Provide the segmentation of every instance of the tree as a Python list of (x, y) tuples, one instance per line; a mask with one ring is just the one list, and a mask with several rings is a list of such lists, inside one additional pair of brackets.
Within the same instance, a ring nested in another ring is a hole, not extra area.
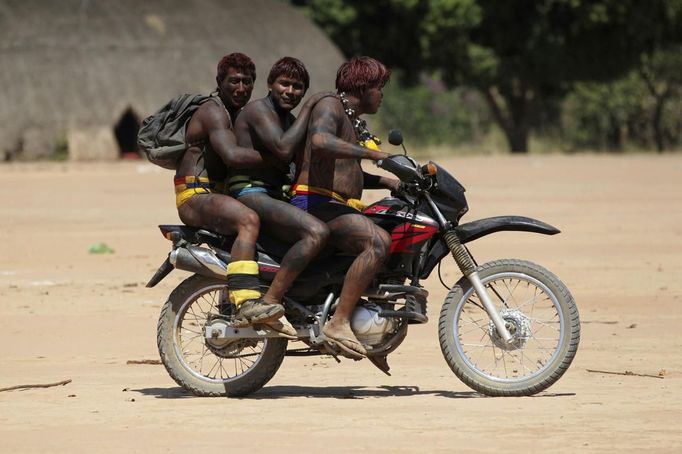
[(592, 82), (578, 82), (564, 100), (562, 111), (562, 136), (567, 145), (580, 149), (605, 149), (613, 151), (622, 151), (627, 138), (642, 147), (648, 146), (648, 127), (647, 91), (642, 81), (633, 70), (626, 77), (606, 83)]
[(293, 0), (295, 4), (305, 6), (312, 19), (324, 29), (347, 56), (362, 54), (375, 56), (390, 66), (402, 69), (407, 83), (414, 83), (420, 70), (434, 72), (450, 85), (464, 84), (475, 87), (482, 92), (497, 122), (504, 132), (512, 152), (525, 152), (528, 148), (528, 135), (544, 103), (564, 95), (576, 81), (604, 81), (618, 77), (637, 65), (643, 53), (652, 51), (662, 38), (675, 33), (679, 9), (670, 5), (680, 1), (652, 0), (645, 2), (633, 0), (415, 0)]
[(662, 152), (665, 148), (662, 119), (666, 104), (679, 92), (682, 85), (682, 48), (677, 47), (669, 50), (660, 50), (643, 55), (638, 69), (640, 75), (653, 99), (654, 109), (651, 120), (654, 142), (658, 152)]

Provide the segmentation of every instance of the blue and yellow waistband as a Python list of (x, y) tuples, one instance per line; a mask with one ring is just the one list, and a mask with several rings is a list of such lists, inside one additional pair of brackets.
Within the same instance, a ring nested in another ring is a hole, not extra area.
[(230, 177), (227, 181), (227, 187), (230, 193), (235, 193), (243, 189), (249, 188), (262, 187), (267, 187), (268, 185), (264, 182), (259, 180), (253, 179), (247, 175), (237, 175)]
[(176, 206), (179, 207), (187, 201), (188, 199), (197, 194), (203, 194), (217, 192), (216, 189), (217, 184), (206, 177), (186, 176), (174, 176), (174, 182), (176, 198)]
[(311, 195), (324, 196), (347, 205), (360, 211), (363, 211), (367, 206), (358, 199), (347, 199), (341, 195), (333, 191), (328, 189), (299, 184), (295, 184), (291, 189), (290, 194), (292, 198), (296, 196), (307, 196)]
[(236, 198), (249, 193), (258, 192), (266, 193), (272, 197), (282, 200), (286, 199), (287, 197), (289, 187), (285, 185), (283, 186), (275, 186), (260, 180), (254, 179), (246, 175), (236, 175), (228, 178), (226, 185), (230, 195)]

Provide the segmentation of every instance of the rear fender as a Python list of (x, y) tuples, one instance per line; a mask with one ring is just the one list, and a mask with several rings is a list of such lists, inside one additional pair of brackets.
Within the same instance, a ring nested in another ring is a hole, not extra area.
[(234, 236), (225, 236), (200, 228), (181, 225), (159, 225), (162, 235), (167, 239), (173, 242), (174, 244), (181, 240), (183, 240), (191, 244), (200, 244), (204, 243), (214, 247), (226, 250), (230, 250), (235, 238)]

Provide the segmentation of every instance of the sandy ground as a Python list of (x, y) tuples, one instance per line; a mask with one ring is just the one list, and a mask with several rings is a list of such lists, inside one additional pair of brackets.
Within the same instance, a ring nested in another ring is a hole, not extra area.
[[(521, 233), (501, 233), (477, 241), (470, 246), (479, 262), (510, 257), (538, 261), (559, 275), (571, 290), (579, 306), (582, 322), (582, 339), (576, 360), (563, 378), (547, 391), (529, 398), (485, 398), (471, 391), (452, 374), (442, 357), (437, 340), (436, 315), (446, 292), (434, 276), (429, 279), (431, 322), (414, 328), (401, 348), (389, 357), (393, 377), (384, 376), (367, 361), (337, 364), (329, 357), (287, 358), (276, 376), (262, 391), (244, 399), (196, 398), (180, 389), (159, 365), (126, 365), (127, 360), (157, 359), (155, 328), (163, 298), (188, 274), (176, 271), (153, 290), (143, 286), (168, 252), (169, 244), (158, 232), (156, 224), (177, 222), (171, 187), (171, 173), (147, 164), (128, 162), (109, 164), (16, 164), (0, 166), (0, 185), (4, 199), (0, 209), (0, 346), (0, 387), (72, 379), (63, 387), (0, 392), (0, 453), (147, 452), (177, 452), (210, 448), (214, 452), (355, 452), (363, 449), (369, 452), (603, 452), (614, 449), (624, 452), (682, 452), (682, 337), (680, 333), (682, 289), (682, 156), (574, 156), (472, 157), (441, 160), (466, 186), (471, 209), (465, 220), (503, 214), (523, 214), (561, 227), (563, 234), (551, 237)], [(105, 255), (88, 254), (88, 247), (103, 241), (116, 252)], [(664, 376), (660, 378), (592, 373), (590, 369)], [(451, 258), (443, 271), (450, 284), (459, 278)], [(366, 201), (379, 197), (367, 192)]]

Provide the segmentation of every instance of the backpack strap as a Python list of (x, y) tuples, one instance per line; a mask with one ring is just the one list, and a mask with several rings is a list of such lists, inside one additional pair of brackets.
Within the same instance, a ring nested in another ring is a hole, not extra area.
[(230, 129), (232, 129), (234, 125), (232, 121), (231, 116), (228, 110), (224, 104), (222, 100), (218, 95), (218, 91), (216, 90), (210, 94), (210, 98), (223, 108), (227, 116)]
[[(205, 101), (212, 100), (222, 107), (225, 112), (227, 116), (230, 129), (234, 126), (229, 112), (224, 104), (222, 100), (218, 95), (218, 91), (213, 91)], [(205, 149), (206, 141), (207, 140), (203, 139), (196, 142), (187, 144), (188, 148), (192, 146), (201, 146), (201, 154), (197, 158), (196, 164), (198, 164), (199, 160), (204, 159), (206, 150)]]
[[(210, 93), (210, 95), (203, 100), (202, 103), (212, 99), (214, 101), (223, 108), (227, 116), (230, 129), (233, 125), (229, 112), (222, 101), (219, 97), (217, 91)], [(206, 142), (205, 138), (195, 142), (187, 143), (187, 148), (194, 146), (203, 146)], [(191, 104), (192, 104), (192, 100), (185, 100), (181, 106), (181, 107), (186, 108)]]
[(173, 110), (176, 112), (182, 112), (186, 111), (189, 107), (191, 105), (195, 103), (196, 97), (188, 96), (187, 95), (184, 99), (178, 100), (181, 102)]

